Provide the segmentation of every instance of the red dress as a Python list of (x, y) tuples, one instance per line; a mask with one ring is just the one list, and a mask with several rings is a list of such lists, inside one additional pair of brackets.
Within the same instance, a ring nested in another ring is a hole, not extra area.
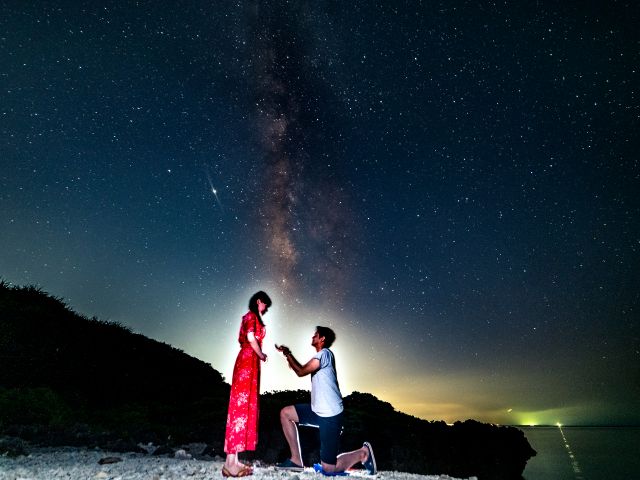
[(247, 450), (255, 450), (258, 438), (259, 396), (260, 372), (260, 360), (247, 339), (247, 334), (252, 331), (260, 346), (267, 331), (253, 312), (249, 312), (243, 317), (239, 335), (240, 351), (237, 357), (233, 372), (225, 437), (224, 452), (233, 454)]

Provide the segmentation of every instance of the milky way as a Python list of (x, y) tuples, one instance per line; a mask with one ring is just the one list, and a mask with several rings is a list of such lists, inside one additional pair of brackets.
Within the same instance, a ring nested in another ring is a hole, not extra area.
[(327, 294), (336, 300), (345, 293), (346, 274), (344, 265), (345, 239), (350, 235), (346, 195), (340, 189), (336, 181), (321, 168), (317, 169), (317, 164), (341, 160), (329, 156), (337, 150), (326, 146), (319, 148), (322, 142), (327, 140), (320, 123), (331, 121), (327, 112), (323, 112), (320, 97), (327, 86), (322, 83), (321, 73), (311, 62), (318, 55), (309, 39), (312, 32), (303, 26), (310, 21), (304, 2), (300, 5), (252, 6), (248, 11), (253, 95), (252, 100), (260, 147), (265, 164), (265, 169), (256, 168), (256, 173), (261, 176), (262, 199), (263, 203), (260, 212), (268, 249), (284, 292), (296, 294), (301, 283), (308, 287), (311, 280), (319, 282), (319, 294)]

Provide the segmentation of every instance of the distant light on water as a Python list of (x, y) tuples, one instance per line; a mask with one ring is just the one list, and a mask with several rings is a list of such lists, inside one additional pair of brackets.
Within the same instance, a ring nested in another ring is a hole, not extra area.
[(562, 428), (562, 424), (559, 422), (557, 422), (557, 426), (560, 432), (563, 439), (564, 445), (567, 451), (575, 476), (576, 480), (583, 480), (582, 472), (578, 462), (574, 455), (570, 445), (566, 437)]

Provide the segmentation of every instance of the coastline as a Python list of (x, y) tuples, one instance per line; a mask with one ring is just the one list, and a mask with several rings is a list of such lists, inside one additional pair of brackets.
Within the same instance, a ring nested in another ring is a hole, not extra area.
[[(182, 479), (199, 480), (207, 480), (213, 478), (222, 478), (221, 470), (224, 460), (219, 457), (209, 460), (190, 459), (188, 454), (178, 451), (174, 457), (154, 456), (141, 453), (118, 453), (101, 450), (72, 447), (53, 448), (33, 448), (28, 454), (16, 457), (0, 456), (0, 480), (74, 479), (99, 480), (178, 480)], [(307, 467), (304, 472), (295, 473), (277, 470), (271, 465), (263, 465), (257, 460), (254, 464), (254, 473), (250, 478), (261, 480), (279, 479), (306, 480), (326, 478)], [(349, 476), (363, 478), (374, 478), (380, 480), (466, 480), (443, 475), (424, 475), (390, 471), (380, 471), (375, 476), (371, 476), (360, 470), (349, 471)], [(116, 462), (100, 464), (104, 460)], [(475, 480), (474, 476), (467, 480)]]

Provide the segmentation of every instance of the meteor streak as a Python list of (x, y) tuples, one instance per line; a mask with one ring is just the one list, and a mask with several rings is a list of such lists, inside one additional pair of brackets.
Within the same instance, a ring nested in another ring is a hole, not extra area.
[(217, 190), (214, 186), (210, 175), (208, 170), (204, 170), (210, 187), (211, 192), (214, 196), (215, 200), (221, 211), (225, 211), (224, 210), (218, 196)]

